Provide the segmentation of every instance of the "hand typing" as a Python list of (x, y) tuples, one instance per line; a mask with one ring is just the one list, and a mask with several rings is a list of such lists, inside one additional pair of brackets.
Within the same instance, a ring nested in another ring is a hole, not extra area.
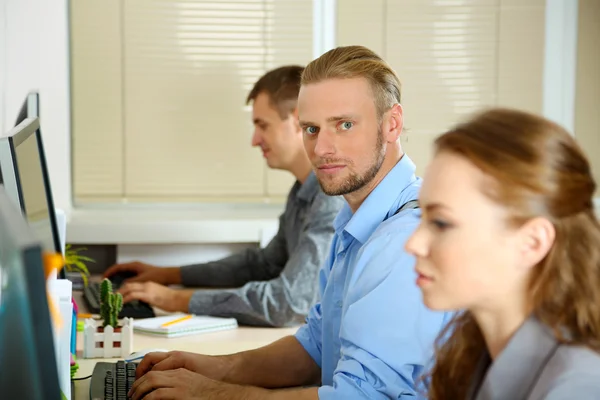
[(123, 302), (126, 303), (135, 300), (140, 300), (148, 303), (153, 306), (157, 307), (170, 312), (188, 312), (189, 306), (189, 302), (193, 294), (192, 290), (175, 290), (153, 282), (127, 282), (118, 290), (123, 296)]
[(228, 397), (221, 397), (222, 390), (218, 390), (220, 383), (212, 380), (201, 375), (186, 369), (181, 368), (179, 369), (164, 371), (151, 371), (135, 381), (128, 395), (131, 399), (135, 400), (184, 399), (188, 400), (205, 399), (224, 399)]
[(135, 276), (127, 279), (127, 282), (154, 282), (166, 285), (169, 284), (177, 284), (181, 283), (180, 269), (177, 267), (158, 267), (136, 261), (128, 263), (116, 264), (107, 269), (104, 274), (104, 278), (109, 278), (114, 275), (120, 273), (135, 273)]
[(174, 351), (166, 353), (148, 353), (139, 364), (136, 370), (136, 379), (140, 378), (151, 371), (165, 371), (183, 368), (206, 376), (213, 379), (222, 380), (228, 368), (222, 358), (187, 352)]

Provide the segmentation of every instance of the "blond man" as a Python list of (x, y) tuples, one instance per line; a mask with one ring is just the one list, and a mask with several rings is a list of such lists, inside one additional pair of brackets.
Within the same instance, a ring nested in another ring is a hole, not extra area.
[[(299, 121), (304, 133), (304, 145), (323, 191), (330, 195), (342, 195), (347, 202), (334, 221), (335, 233), (328, 257), (320, 272), (321, 302), (311, 309), (307, 321), (294, 336), (284, 338), (264, 348), (229, 356), (214, 357), (185, 353), (151, 354), (143, 360), (137, 371), (138, 378), (131, 393), (136, 400), (153, 390), (164, 390), (161, 395), (183, 398), (186, 389), (191, 398), (222, 399), (413, 399), (420, 396), (416, 383), (431, 357), (435, 338), (448, 320), (447, 314), (429, 311), (422, 303), (413, 268), (414, 261), (404, 250), (405, 242), (420, 221), (416, 201), (421, 182), (415, 175), (415, 166), (403, 152), (399, 140), (403, 126), (403, 111), (400, 105), (400, 82), (393, 70), (377, 55), (363, 46), (335, 48), (309, 64), (303, 73), (299, 99)], [(288, 390), (274, 388), (312, 386)]]

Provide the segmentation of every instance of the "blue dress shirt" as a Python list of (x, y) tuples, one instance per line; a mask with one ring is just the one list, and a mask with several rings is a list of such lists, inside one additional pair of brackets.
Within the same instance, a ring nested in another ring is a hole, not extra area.
[(322, 385), (319, 389), (319, 399), (396, 399), (420, 395), (414, 383), (432, 361), (434, 340), (450, 318), (449, 314), (430, 311), (424, 306), (414, 270), (414, 258), (405, 252), (404, 243), (419, 223), (420, 210), (410, 209), (393, 215), (404, 203), (417, 198), (422, 179), (415, 177), (415, 166), (405, 154), (365, 200), (355, 214), (346, 203), (334, 221), (335, 233), (328, 258), (319, 274), (321, 302), (312, 308), (305, 323), (296, 334), (296, 338), (322, 369)]

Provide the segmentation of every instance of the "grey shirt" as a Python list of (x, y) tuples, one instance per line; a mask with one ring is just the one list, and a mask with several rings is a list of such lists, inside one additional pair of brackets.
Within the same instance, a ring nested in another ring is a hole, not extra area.
[(562, 344), (558, 343), (550, 329), (534, 317), (530, 317), (519, 329), (492, 364), (487, 354), (483, 357), (476, 372), (468, 399), (481, 400), (585, 400), (600, 399), (600, 354), (586, 347)]
[(199, 290), (194, 293), (189, 304), (189, 312), (196, 314), (237, 318), (239, 324), (265, 326), (287, 326), (302, 323), (318, 296), (318, 272), (327, 255), (334, 232), (333, 221), (343, 203), (343, 198), (327, 196), (323, 193), (312, 171), (303, 184), (296, 182), (289, 194), (284, 212), (279, 219), (279, 228), (277, 234), (265, 248), (251, 248), (218, 261), (181, 267), (182, 283), (186, 286), (224, 288), (230, 289)]

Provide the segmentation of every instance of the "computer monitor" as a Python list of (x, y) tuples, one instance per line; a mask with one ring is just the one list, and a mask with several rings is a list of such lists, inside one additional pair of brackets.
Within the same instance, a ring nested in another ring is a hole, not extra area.
[[(40, 118), (40, 97), (38, 91), (31, 91), (26, 97), (20, 109), (15, 125), (16, 127), (27, 118), (33, 118), (37, 117)], [(64, 218), (64, 214), (58, 214), (58, 210), (55, 210), (56, 222), (58, 227), (60, 248), (59, 249), (64, 252), (65, 244), (64, 229), (62, 232), (62, 237), (60, 226), (66, 222), (60, 218)], [(60, 278), (64, 278), (65, 273), (62, 270), (59, 274)], [(0, 170), (0, 183), (2, 183), (1, 172)], [(52, 193), (50, 189), (48, 192)], [(67, 227), (64, 225), (63, 229)], [(41, 124), (41, 118), (40, 120), (40, 126)]]
[(1, 138), (0, 136), (0, 172), (2, 176), (1, 182), (12, 201), (22, 210), (31, 226), (39, 237), (46, 251), (61, 253), (61, 248), (52, 193), (38, 118), (27, 118)]
[(2, 399), (55, 400), (61, 399), (51, 320), (48, 304), (42, 257), (42, 245), (32, 229), (26, 222), (22, 214), (0, 184), (0, 391)]
[(39, 92), (30, 92), (23, 103), (20, 110), (15, 123), (15, 126), (19, 125), (22, 122), (27, 118), (31, 118), (40, 117), (40, 113)]

